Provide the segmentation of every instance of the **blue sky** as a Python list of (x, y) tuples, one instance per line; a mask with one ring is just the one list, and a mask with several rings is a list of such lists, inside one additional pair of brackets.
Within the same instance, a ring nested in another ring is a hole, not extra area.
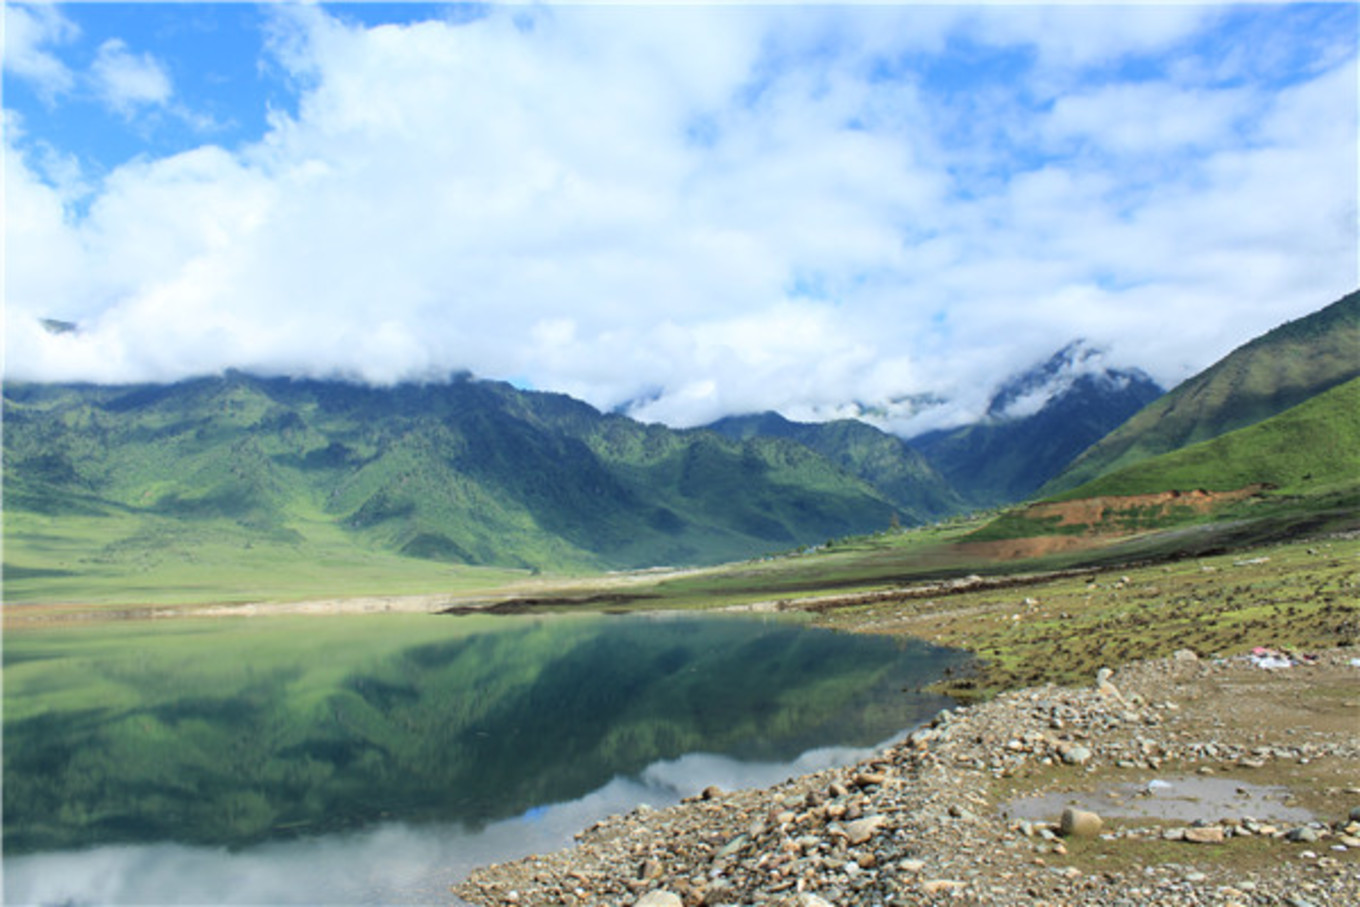
[[(1357, 8), (1354, 4), (958, 6), (265, 4), (6, 4), (5, 74), (6, 372), (12, 379), (162, 381), (229, 368), (385, 382), (434, 379), (458, 370), (554, 390), (679, 426), (764, 408), (807, 419), (874, 411), (884, 426), (906, 433), (977, 416), (995, 382), (1081, 336), (1108, 350), (1099, 363), (1141, 367), (1171, 385), (1272, 326), (1325, 305), (1357, 286)], [(49, 335), (40, 318), (76, 321), (78, 334)]]

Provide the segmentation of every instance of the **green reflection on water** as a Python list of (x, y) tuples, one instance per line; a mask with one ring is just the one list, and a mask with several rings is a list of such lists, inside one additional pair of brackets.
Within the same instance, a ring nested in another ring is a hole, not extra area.
[(481, 822), (521, 813), (532, 806), (571, 799), (656, 761), (702, 750), (745, 758), (786, 759), (815, 746), (872, 744), (939, 709), (943, 700), (912, 692), (961, 658), (930, 646), (810, 630), (784, 621), (691, 617), (449, 618), (387, 615), (364, 617), (149, 623), (14, 633), (5, 640), (4, 846), (10, 854), (107, 843), (166, 841), (239, 846), (271, 837), (337, 831), (387, 819)]

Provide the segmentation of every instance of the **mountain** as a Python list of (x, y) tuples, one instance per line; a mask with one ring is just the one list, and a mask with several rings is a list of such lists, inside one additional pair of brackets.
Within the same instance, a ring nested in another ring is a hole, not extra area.
[(821, 423), (802, 423), (789, 420), (773, 411), (761, 414), (727, 417), (706, 427), (710, 430), (737, 442), (761, 438), (775, 438), (792, 440), (822, 455), (873, 487), (897, 507), (909, 523), (927, 522), (962, 511), (966, 506), (949, 485), (929, 464), (922, 455), (899, 438), (858, 420), (847, 419)]
[(1317, 495), (1360, 485), (1360, 378), (1355, 378), (1256, 424), (1126, 466), (1052, 498), (1058, 501), (1105, 496), (1147, 495), (1170, 491), (1225, 492), (1260, 486), (1282, 496)]
[(1261, 422), (1360, 375), (1360, 290), (1313, 314), (1285, 324), (1249, 342), (1142, 410), (1085, 452), (1041, 491), (1047, 496), (1073, 488), (1125, 466)]
[(896, 508), (874, 489), (797, 442), (764, 438), (735, 442), (705, 431), (676, 431), (607, 414), (563, 395), (519, 391), (507, 384), (461, 378), (447, 383), (376, 388), (329, 381), (273, 379), (230, 373), (167, 385), (118, 386), (9, 384), (4, 388), (7, 574), (19, 575), (55, 546), (75, 553), (68, 569), (137, 569), (176, 554), (188, 564), (218, 555), (229, 570), (236, 552), (258, 544), (348, 559), (364, 552), (384, 552), (449, 563), (544, 568), (589, 568), (711, 563), (888, 527)]
[[(1307, 532), (1354, 530), (1360, 508), (1360, 378), (1356, 378), (1258, 423), (1115, 470), (1080, 486), (1004, 514), (970, 536), (972, 542), (1024, 543), (1015, 551), (1045, 550), (1034, 544), (1039, 538), (1059, 536), (1118, 537), (1198, 523), (1215, 523), (1216, 531), (1195, 541), (1194, 545), (1213, 544), (1213, 537), (1265, 540)], [(1175, 541), (1176, 550), (1186, 550), (1187, 536)]]
[(1164, 392), (1142, 370), (1105, 368), (1102, 352), (1076, 340), (1036, 367), (1009, 378), (994, 392), (982, 421), (952, 429), (929, 432), (909, 440), (958, 494), (974, 507), (987, 507), (1024, 500), (1062, 470), (1076, 456)]

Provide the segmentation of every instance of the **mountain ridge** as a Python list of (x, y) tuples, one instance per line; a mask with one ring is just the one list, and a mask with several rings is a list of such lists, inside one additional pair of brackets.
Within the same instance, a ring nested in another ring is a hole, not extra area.
[(1360, 291), (1356, 291), (1309, 315), (1289, 321), (1244, 344), (1214, 364), (1147, 405), (1109, 435), (1100, 439), (1039, 490), (1040, 497), (1074, 488), (1118, 468), (1246, 427), (1285, 411), (1360, 374)]
[(958, 494), (972, 506), (984, 508), (1022, 501), (1059, 473), (1076, 456), (1164, 392), (1162, 388), (1140, 369), (1116, 369), (1103, 365), (1103, 352), (1079, 340), (1069, 343), (1046, 360), (1008, 378), (996, 387), (982, 420), (951, 429), (928, 432), (908, 439), (910, 445), (921, 452)]
[(877, 489), (902, 510), (911, 522), (926, 522), (965, 510), (964, 502), (922, 455), (901, 439), (860, 420), (842, 419), (819, 423), (807, 423), (790, 420), (775, 412), (726, 417), (704, 427), (730, 439), (740, 441), (763, 437), (791, 439), (821, 454)]
[[(896, 508), (876, 490), (795, 442), (764, 439), (735, 443), (709, 432), (681, 432), (600, 412), (565, 395), (519, 391), (507, 384), (462, 378), (440, 385), (405, 385), (387, 389), (305, 379), (268, 378), (233, 373), (166, 385), (6, 385), (5, 473), (11, 505), (35, 514), (71, 512), (129, 523), (90, 556), (116, 559), (177, 525), (197, 533), (236, 533), (293, 545), (319, 533), (366, 548), (455, 563), (535, 568), (605, 568), (716, 562), (821, 542), (830, 537), (887, 528)], [(9, 533), (6, 555), (22, 556), (24, 542)]]

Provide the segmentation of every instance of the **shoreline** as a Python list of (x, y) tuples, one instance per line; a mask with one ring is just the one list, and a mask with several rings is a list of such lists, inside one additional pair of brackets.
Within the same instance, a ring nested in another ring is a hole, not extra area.
[[(329, 616), (392, 613), (467, 615), (527, 613), (531, 608), (545, 614), (599, 611), (610, 604), (628, 611), (650, 611), (626, 607), (633, 599), (621, 594), (616, 604), (609, 592), (600, 592), (581, 598), (526, 597), (526, 593), (508, 591), (498, 595), (457, 596), (437, 593), (384, 596), (322, 597), (280, 602), (265, 601), (225, 603), (123, 605), (119, 604), (91, 605), (72, 602), (34, 603), (30, 602), (6, 603), (4, 619), (7, 628), (73, 622), (287, 616)], [(738, 613), (801, 612), (816, 616), (844, 608), (981, 591), (1017, 588), (1047, 583), (1057, 579), (1094, 575), (1111, 568), (1090, 567), (988, 576), (971, 575), (960, 578), (871, 591), (793, 596), (708, 608), (672, 608), (663, 610)], [(595, 581), (564, 582), (550, 585), (553, 591), (610, 589), (656, 579), (655, 570), (630, 576), (631, 584), (611, 575)], [(670, 570), (667, 575), (681, 575), (686, 571)]]
[[(953, 678), (938, 689), (976, 703), (951, 712), (938, 737), (912, 738), (855, 767), (803, 776), (768, 789), (721, 793), (655, 813), (615, 816), (579, 833), (576, 849), (478, 869), (453, 889), (469, 903), (635, 907), (652, 891), (676, 896), (669, 907), (770, 904), (800, 907), (925, 903), (1169, 904), (1360, 903), (1360, 841), (1360, 823), (1348, 824), (1348, 809), (1360, 809), (1360, 680), (1356, 588), (1360, 588), (1360, 541), (1353, 532), (1174, 561), (985, 581), (977, 577), (860, 593), (825, 594), (734, 605), (732, 612), (803, 611), (817, 624), (849, 632), (899, 634), (968, 650), (985, 663), (979, 675)], [(1190, 823), (1135, 822), (1110, 816), (1103, 836), (1087, 841), (1057, 835), (1058, 815), (1003, 822), (999, 810), (1024, 794), (1099, 794), (1082, 786), (1142, 784), (1200, 776), (1204, 771), (1247, 785), (1268, 781), (1315, 805), (1316, 825), (1261, 826), (1260, 817), (1230, 810), (1197, 817), (1207, 844), (1186, 845)], [(207, 605), (145, 609), (169, 617), (301, 614), (433, 613), (458, 601), (453, 596), (395, 596), (257, 605)], [(1322, 664), (1277, 672), (1256, 669), (1241, 657), (1209, 658), (1206, 653), (1249, 651), (1252, 643), (1326, 652)], [(1090, 686), (1095, 665), (1118, 665), (1111, 698)], [(26, 626), (81, 619), (68, 604)], [(117, 606), (84, 610), (84, 619), (116, 619)], [(1087, 753), (1069, 764), (1058, 746)], [(859, 784), (855, 775), (883, 776), (883, 784)], [(6, 630), (16, 615), (6, 606)]]
[[(935, 721), (858, 765), (797, 777), (768, 789), (728, 792), (709, 790), (673, 808), (614, 816), (580, 832), (572, 849), (481, 868), (453, 890), (474, 905), (673, 905), (766, 904), (817, 907), (824, 905), (932, 903), (939, 898), (967, 903), (1155, 904), (1360, 903), (1360, 821), (1351, 822), (1349, 809), (1360, 811), (1360, 737), (1354, 723), (1360, 676), (1350, 651), (1337, 648), (1310, 665), (1275, 671), (1259, 669), (1247, 658), (1201, 660), (1190, 653), (1127, 665), (1095, 686), (1035, 688), (1005, 693), (989, 701), (941, 713)], [(1193, 790), (1212, 779), (1242, 788), (1288, 791), (1293, 804), (1316, 818), (1272, 818), (1270, 796), (1250, 802), (1251, 816), (1231, 802), (1201, 804), (1196, 818), (1106, 815), (1101, 833), (1089, 838), (1060, 835), (1060, 808), (1039, 819), (1014, 817), (1019, 803), (1040, 793), (1078, 804), (1095, 804), (1111, 786), (1145, 792), (1152, 781)], [(1293, 726), (1299, 699), (1313, 700), (1311, 724)]]

